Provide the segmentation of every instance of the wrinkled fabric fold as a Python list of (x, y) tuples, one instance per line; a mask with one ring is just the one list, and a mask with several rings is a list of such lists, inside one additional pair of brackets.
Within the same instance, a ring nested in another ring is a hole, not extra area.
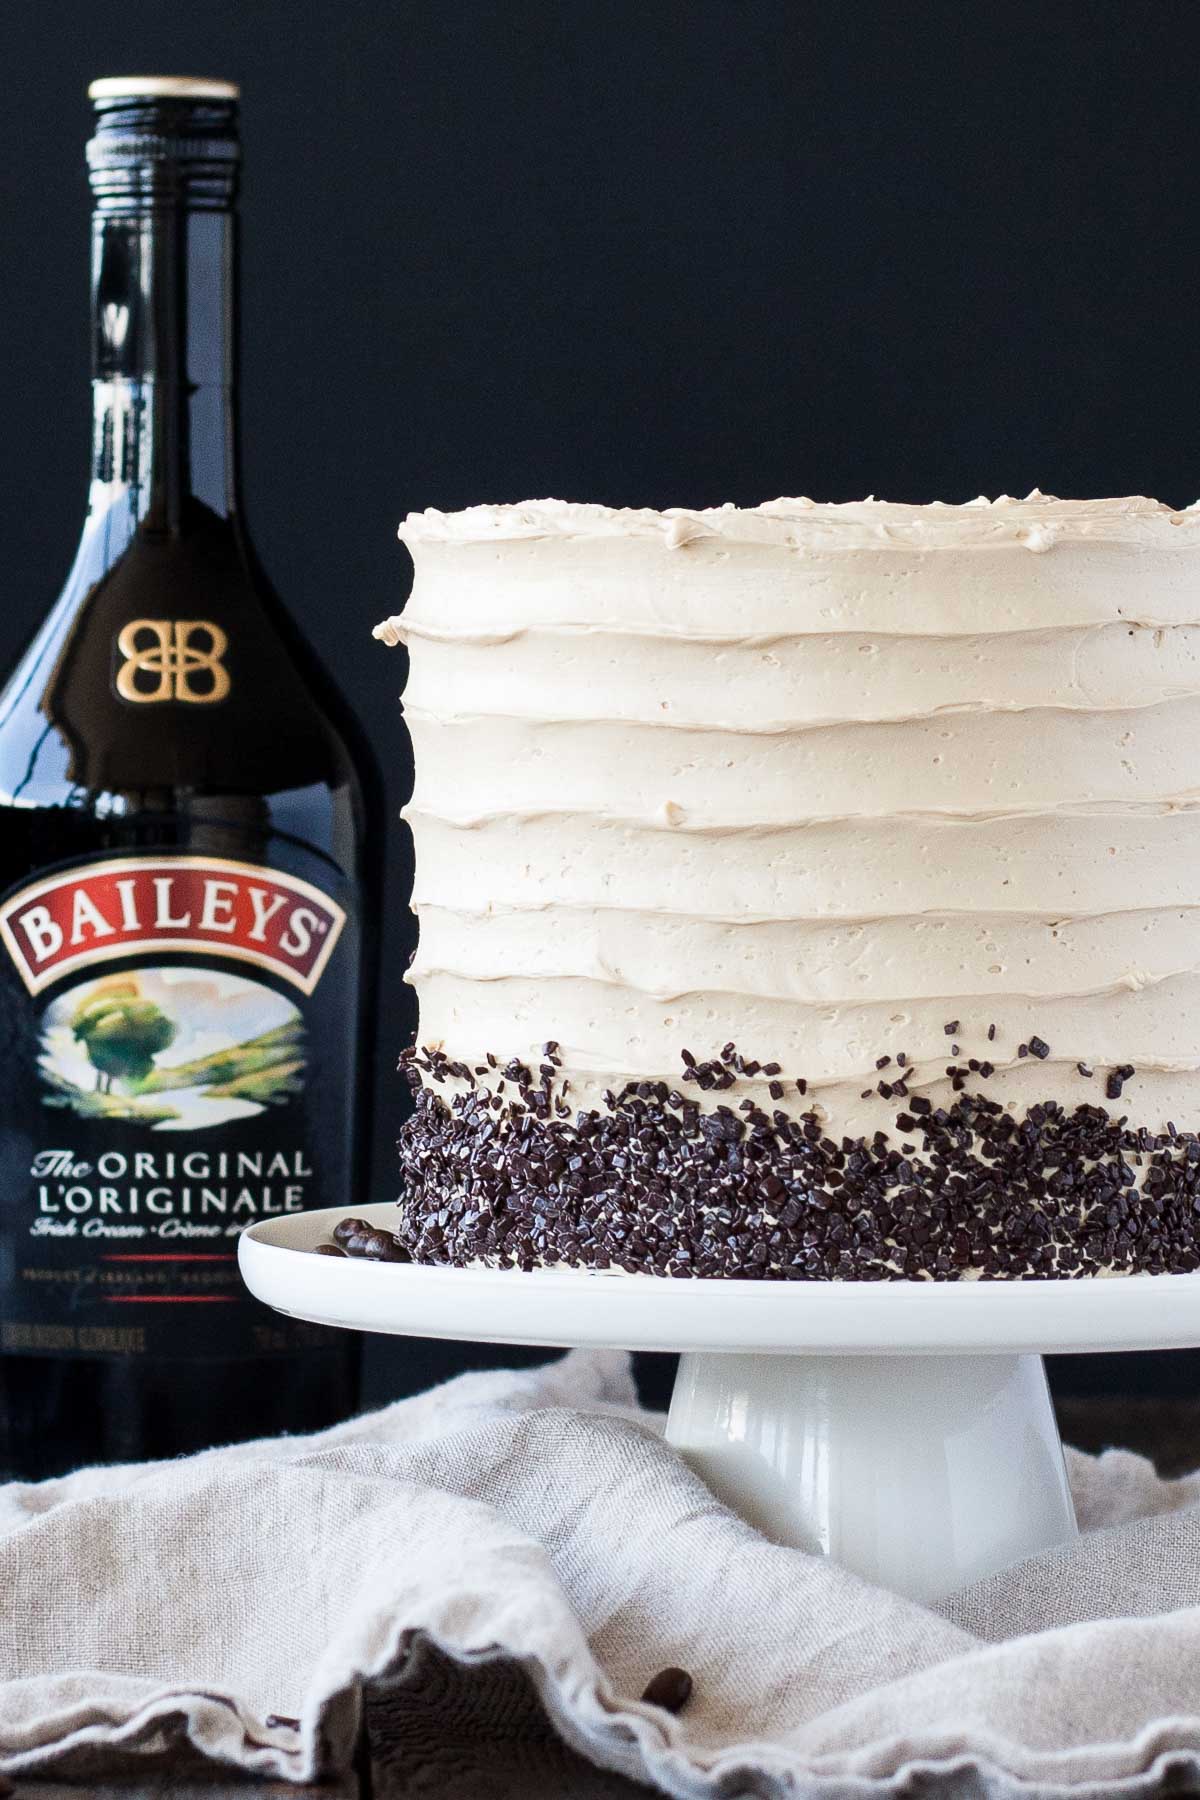
[[(349, 1766), (364, 1683), (389, 1673), (395, 1752), (437, 1794), (433, 1744), (466, 1743), (482, 1703), (502, 1704), (517, 1676), (531, 1694), (529, 1766), (556, 1748), (669, 1794), (715, 1800), (752, 1784), (755, 1794), (898, 1792), (919, 1768), (975, 1768), (981, 1792), (1148, 1794), (1166, 1767), (1200, 1770), (1200, 1483), (1159, 1481), (1148, 1464), (1124, 1452), (1069, 1459), (1083, 1533), (1079, 1540), (979, 1582), (931, 1610), (873, 1588), (827, 1561), (772, 1544), (717, 1504), (661, 1437), (661, 1418), (638, 1409), (624, 1356), (576, 1352), (539, 1370), (470, 1375), (317, 1436), (228, 1448), (176, 1463), (87, 1471), (57, 1482), (0, 1490), (0, 1768), (81, 1779), (186, 1752), (256, 1773), (300, 1781)], [(678, 1719), (638, 1700), (651, 1675), (671, 1663), (693, 1674), (694, 1698)], [(425, 1680), (432, 1657), (455, 1679)]]

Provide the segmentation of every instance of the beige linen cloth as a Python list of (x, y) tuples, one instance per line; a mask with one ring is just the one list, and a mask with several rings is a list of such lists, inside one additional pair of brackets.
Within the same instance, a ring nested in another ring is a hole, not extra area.
[[(537, 1370), (472, 1374), (316, 1437), (258, 1443), (168, 1464), (88, 1471), (49, 1484), (0, 1487), (0, 1768), (81, 1778), (196, 1753), (250, 1771), (301, 1780), (350, 1764), (364, 1679), (393, 1668), (387, 1723), (392, 1755), (425, 1797), (500, 1793), (502, 1767), (519, 1768), (521, 1796), (658, 1792), (697, 1799), (914, 1793), (937, 1771), (959, 1770), (970, 1794), (1137, 1795), (1200, 1767), (1200, 1477), (1166, 1483), (1129, 1453), (1070, 1457), (1082, 1538), (972, 1586), (932, 1610), (876, 1589), (823, 1560), (772, 1544), (719, 1506), (661, 1439), (661, 1420), (638, 1410), (625, 1357), (579, 1351)], [(668, 1663), (692, 1672), (695, 1697), (678, 1719), (638, 1701), (647, 1679)]]

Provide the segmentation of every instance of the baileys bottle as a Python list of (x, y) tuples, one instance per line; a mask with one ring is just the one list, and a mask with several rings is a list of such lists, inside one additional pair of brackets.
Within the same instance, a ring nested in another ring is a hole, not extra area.
[(88, 151), (94, 205), (92, 261), (94, 408), (90, 501), (78, 551), (64, 589), (0, 697), (0, 1477), (40, 1477), (86, 1462), (168, 1455), (235, 1438), (319, 1428), (354, 1409), (357, 1377), (353, 1338), (275, 1316), (246, 1295), (235, 1262), (239, 1231), (262, 1219), (362, 1197), (379, 800), (373, 767), (349, 715), (264, 577), (247, 534), (239, 493), (235, 319), (237, 279), (237, 88), (222, 82), (143, 78), (93, 84), (98, 123)]

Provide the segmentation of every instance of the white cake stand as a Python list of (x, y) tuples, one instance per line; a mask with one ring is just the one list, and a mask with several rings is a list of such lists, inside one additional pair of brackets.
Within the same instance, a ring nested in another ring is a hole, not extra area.
[(823, 1553), (890, 1590), (928, 1601), (1072, 1536), (1077, 1529), (1041, 1353), (1184, 1347), (1200, 1344), (1200, 1275), (1015, 1283), (780, 1283), (671, 1279), (558, 1270), (446, 1269), (309, 1255), (349, 1210), (386, 1229), (395, 1221), (393, 1205), (306, 1213), (254, 1226), (240, 1238), (240, 1269), (252, 1293), (275, 1309), (302, 1319), (371, 1332), (530, 1345), (603, 1347), (682, 1352), (666, 1437), (720, 1498), (777, 1541)]

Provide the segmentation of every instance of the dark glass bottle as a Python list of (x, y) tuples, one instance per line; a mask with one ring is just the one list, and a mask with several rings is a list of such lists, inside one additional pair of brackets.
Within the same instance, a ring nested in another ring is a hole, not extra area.
[(68, 583), (0, 696), (0, 1476), (38, 1478), (87, 1462), (163, 1456), (268, 1433), (318, 1429), (355, 1409), (358, 1349), (352, 1336), (284, 1320), (249, 1299), (236, 1274), (236, 1235), (266, 1215), (349, 1202), (363, 1192), (376, 850), (381, 814), (374, 770), (352, 720), (265, 580), (247, 536), (239, 495), (235, 369), (237, 90), (229, 84), (159, 79), (96, 83), (97, 130), (88, 150), (93, 196), (94, 443), (89, 511)]

